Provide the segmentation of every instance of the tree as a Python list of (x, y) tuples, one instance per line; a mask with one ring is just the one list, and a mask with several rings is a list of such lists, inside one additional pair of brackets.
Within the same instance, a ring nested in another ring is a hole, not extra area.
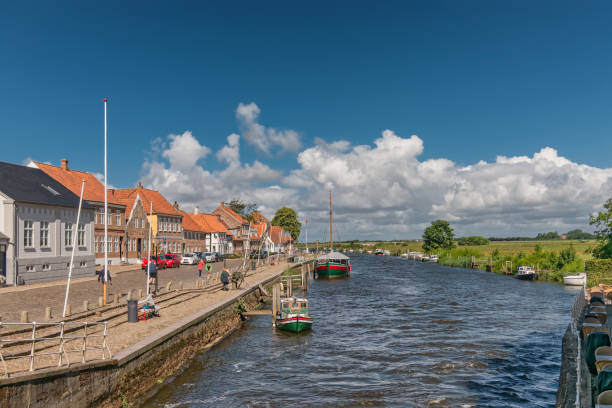
[(580, 229), (577, 229), (570, 231), (565, 234), (568, 240), (587, 240), (596, 238), (594, 235), (587, 232), (584, 232)]
[(545, 233), (540, 233), (536, 236), (536, 240), (556, 240), (560, 239), (560, 235), (556, 232), (549, 232)]
[(464, 246), (487, 245), (491, 242), (489, 240), (481, 236), (470, 236), (468, 237), (463, 237), (458, 240), (458, 244)]
[(590, 215), (590, 224), (596, 226), (595, 234), (598, 238), (599, 244), (593, 251), (593, 256), (597, 258), (612, 258), (612, 198), (609, 198), (603, 206), (606, 211), (600, 212), (596, 215)]
[(437, 220), (432, 222), (431, 226), (427, 227), (424, 231), (423, 236), (423, 250), (427, 252), (438, 249), (452, 249), (454, 246), (454, 232), (448, 221), (442, 220)]
[(294, 240), (296, 241), (300, 234), (301, 228), (301, 224), (297, 218), (297, 213), (292, 208), (286, 207), (282, 207), (276, 211), (275, 215), (271, 222), (272, 225), (281, 227), (285, 230), (289, 232)]
[(251, 215), (253, 211), (255, 211), (257, 207), (257, 203), (246, 203), (239, 199), (232, 199), (230, 202), (225, 204), (229, 208), (249, 221), (253, 221)]

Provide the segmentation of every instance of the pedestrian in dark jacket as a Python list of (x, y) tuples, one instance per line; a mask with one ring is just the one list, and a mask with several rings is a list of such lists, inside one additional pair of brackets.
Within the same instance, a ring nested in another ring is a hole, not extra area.
[[(103, 283), (104, 285), (106, 277), (105, 270), (104, 268), (96, 273), (98, 274), (98, 282)], [(112, 278), (109, 270), (108, 275), (108, 280), (109, 284), (112, 284)]]
[(230, 275), (228, 270), (226, 269), (228, 268), (224, 268), (222, 272), (220, 277), (221, 281), (223, 284), (223, 290), (227, 291), (229, 290), (228, 287), (230, 280)]

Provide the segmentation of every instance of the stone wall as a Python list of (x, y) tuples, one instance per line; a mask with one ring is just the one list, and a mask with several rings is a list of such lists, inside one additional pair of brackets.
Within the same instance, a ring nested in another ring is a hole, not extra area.
[[(37, 407), (53, 408), (68, 407), (74, 408), (87, 407), (121, 407), (124, 400), (135, 406), (140, 405), (160, 387), (164, 380), (174, 375), (197, 354), (213, 343), (220, 341), (240, 326), (241, 320), (237, 312), (237, 305), (241, 299), (249, 307), (256, 307), (259, 303), (260, 293), (256, 286), (241, 296), (237, 296), (220, 306), (184, 321), (179, 327), (163, 329), (154, 338), (150, 337), (137, 344), (119, 352), (112, 360), (76, 365), (67, 368), (42, 370), (26, 376), (0, 380), (0, 406), (8, 408)], [(263, 286), (270, 287), (277, 277), (269, 279)]]

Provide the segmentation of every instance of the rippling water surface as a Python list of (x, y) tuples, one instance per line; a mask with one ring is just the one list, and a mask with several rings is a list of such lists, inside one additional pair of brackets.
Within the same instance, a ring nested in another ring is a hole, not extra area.
[(289, 334), (272, 329), (270, 316), (256, 316), (229, 338), (211, 350), (198, 356), (186, 370), (146, 403), (146, 407), (451, 407), (550, 407), (554, 405), (560, 366), (561, 339), (569, 320), (569, 308), (576, 293), (575, 289), (542, 282), (525, 282), (492, 273), (424, 264), (399, 258), (352, 255), (353, 274), (347, 280), (315, 281), (308, 296), (315, 321), (313, 332), (299, 335)]

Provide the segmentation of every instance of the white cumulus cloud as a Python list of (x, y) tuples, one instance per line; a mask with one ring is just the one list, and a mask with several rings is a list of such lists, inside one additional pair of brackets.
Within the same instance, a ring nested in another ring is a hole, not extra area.
[(290, 129), (285, 130), (281, 130), (261, 125), (258, 121), (261, 110), (254, 102), (247, 104), (239, 103), (236, 112), (236, 117), (238, 121), (240, 129), (245, 140), (262, 152), (269, 154), (274, 146), (280, 147), (280, 152), (289, 151), (297, 151), (302, 147), (301, 138), (298, 132)]

